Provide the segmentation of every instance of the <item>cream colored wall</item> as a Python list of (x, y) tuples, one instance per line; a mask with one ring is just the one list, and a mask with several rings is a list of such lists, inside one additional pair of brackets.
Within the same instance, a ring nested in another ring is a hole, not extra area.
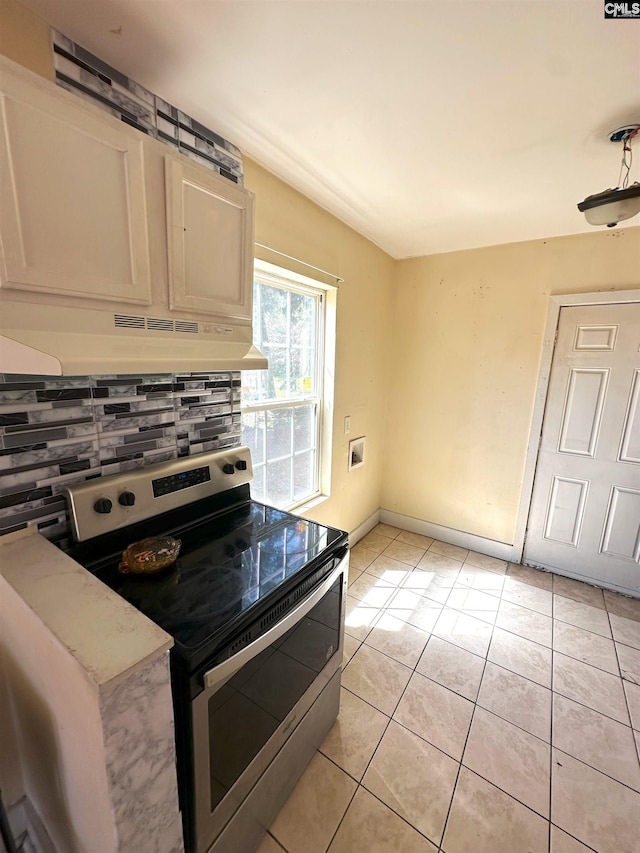
[(15, 0), (0, 0), (0, 53), (41, 75), (50, 79), (54, 77), (49, 24), (41, 18), (28, 11)]
[[(329, 499), (304, 514), (316, 520), (352, 531), (380, 507), (381, 465), (384, 449), (384, 424), (391, 352), (391, 326), (394, 262), (388, 255), (298, 192), (252, 161), (245, 159), (245, 185), (256, 194), (256, 242), (340, 276), (346, 280), (338, 285), (335, 383), (333, 413), (333, 444), (331, 494)], [(362, 468), (348, 472), (348, 441), (362, 435), (367, 437), (367, 461)], [(277, 256), (262, 252), (264, 259), (312, 277), (313, 272)], [(351, 433), (344, 436), (344, 418), (351, 415)], [(322, 277), (329, 284), (330, 278)]]
[(381, 506), (388, 510), (507, 543), (513, 542), (549, 295), (640, 288), (640, 228), (630, 228), (484, 248), (406, 260), (397, 264), (393, 357)]

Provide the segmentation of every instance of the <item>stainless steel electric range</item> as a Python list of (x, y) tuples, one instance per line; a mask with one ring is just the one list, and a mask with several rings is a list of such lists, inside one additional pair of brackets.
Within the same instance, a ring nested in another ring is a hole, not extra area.
[[(249, 448), (241, 447), (179, 459), (69, 487), (67, 493), (75, 541), (71, 556), (172, 636), (171, 666), (178, 764), (178, 782), (186, 848), (191, 853), (252, 853), (338, 714), (348, 559), (347, 534), (253, 501), (250, 496), (251, 462)], [(150, 577), (123, 573), (119, 567), (122, 551), (135, 540), (167, 534), (182, 541), (177, 563)]]

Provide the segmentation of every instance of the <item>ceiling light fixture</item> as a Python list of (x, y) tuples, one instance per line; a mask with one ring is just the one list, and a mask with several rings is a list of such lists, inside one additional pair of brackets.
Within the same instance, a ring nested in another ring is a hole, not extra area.
[(604, 225), (608, 227), (614, 227), (619, 222), (630, 218), (640, 213), (640, 183), (636, 182), (629, 186), (629, 178), (632, 161), (631, 140), (640, 133), (640, 123), (619, 128), (610, 135), (610, 141), (618, 143), (622, 141), (623, 149), (618, 186), (614, 189), (609, 189), (589, 196), (576, 206), (583, 212), (588, 223), (595, 226)]

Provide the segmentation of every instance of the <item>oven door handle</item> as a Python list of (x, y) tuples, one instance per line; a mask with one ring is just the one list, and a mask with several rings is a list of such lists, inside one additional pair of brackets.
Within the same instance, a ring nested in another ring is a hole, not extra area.
[(218, 664), (204, 674), (204, 686), (208, 689), (216, 688), (231, 677), (248, 661), (267, 648), (286, 633), (317, 604), (331, 588), (339, 577), (345, 570), (344, 558), (339, 564), (322, 582), (315, 590), (270, 629), (230, 658)]

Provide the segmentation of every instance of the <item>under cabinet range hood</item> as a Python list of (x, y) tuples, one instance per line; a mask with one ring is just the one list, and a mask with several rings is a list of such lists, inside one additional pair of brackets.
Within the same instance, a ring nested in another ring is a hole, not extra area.
[(0, 373), (43, 375), (91, 375), (213, 371), (267, 369), (267, 359), (252, 345), (252, 327), (218, 324), (208, 318), (206, 322), (147, 316), (141, 313), (120, 314), (94, 309), (63, 308), (59, 306), (4, 302), (0, 307)]

